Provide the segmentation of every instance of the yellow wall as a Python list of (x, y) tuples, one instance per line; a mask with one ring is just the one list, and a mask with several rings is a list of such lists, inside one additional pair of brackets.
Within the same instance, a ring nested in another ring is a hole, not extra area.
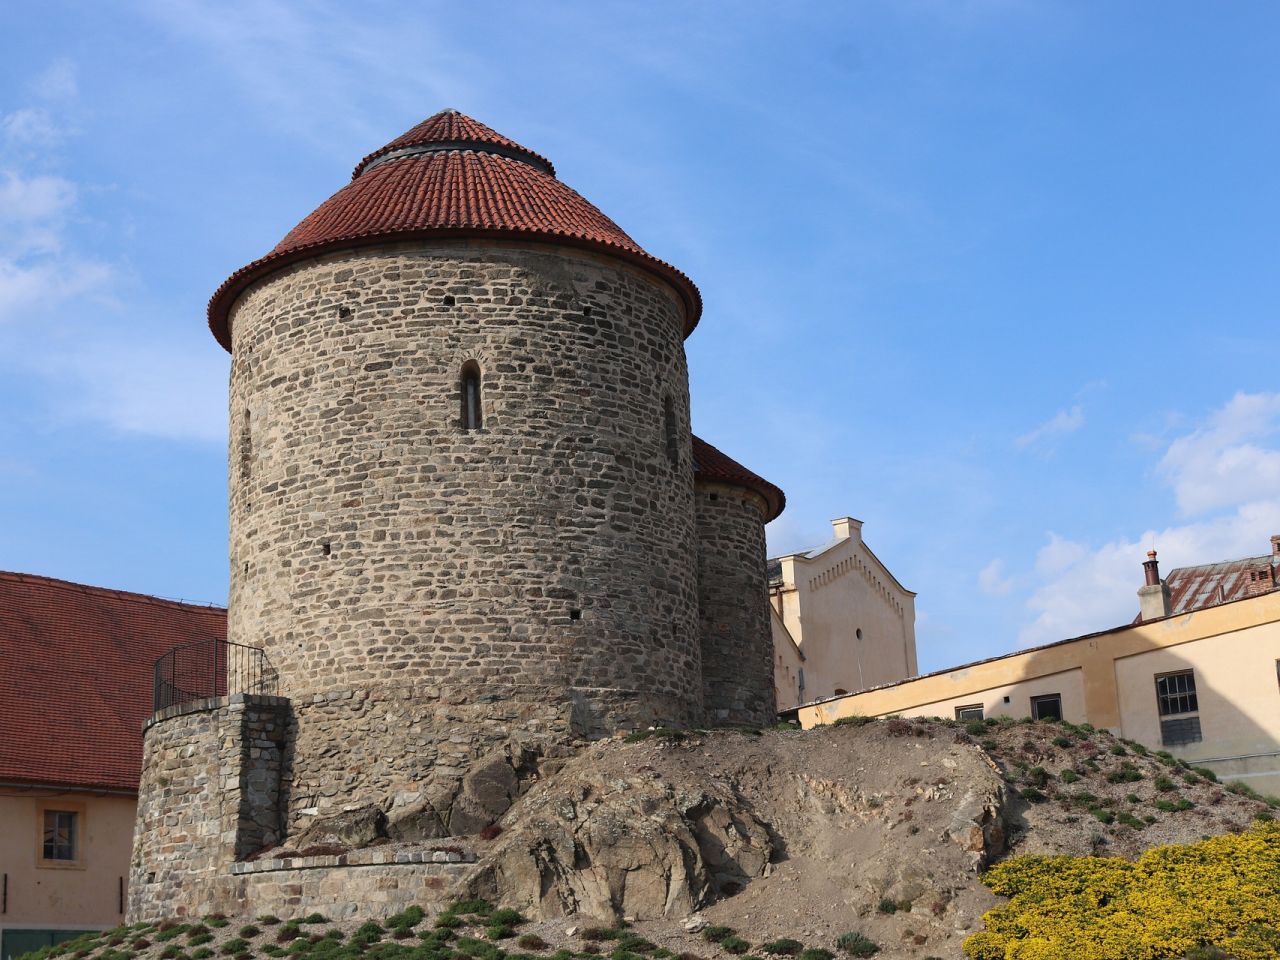
[[(119, 899), (119, 880), (127, 878), (137, 799), (131, 796), (100, 796), (0, 787), (0, 869), (9, 876), (7, 911), (0, 915), (0, 928), (79, 929), (107, 929), (124, 922)], [(80, 810), (80, 858), (75, 865), (41, 865), (42, 803), (54, 809)]]
[(786, 628), (805, 656), (805, 702), (833, 695), (837, 690), (856, 691), (916, 674), (914, 593), (902, 587), (861, 539), (861, 522), (848, 517), (833, 521), (835, 540), (815, 556), (795, 555), (781, 557), (783, 588), (771, 590), (771, 599)]
[(1188, 669), (1195, 670), (1203, 742), (1169, 750), (1226, 778), (1241, 778), (1263, 793), (1280, 794), (1280, 680), (1277, 673), (1280, 657), (1280, 593), (1272, 593), (1156, 621), (1133, 625), (799, 708), (800, 722), (807, 728), (846, 716), (954, 716), (955, 706), (981, 702), (989, 715), (1029, 716), (1029, 696), (1045, 693), (1062, 693), (1065, 720), (1086, 721), (1157, 749), (1161, 748), (1154, 679), (1157, 674)]
[(775, 608), (770, 605), (770, 617), (774, 656), (774, 675), (776, 702), (778, 711), (793, 709), (806, 699), (800, 682), (805, 678), (803, 656)]

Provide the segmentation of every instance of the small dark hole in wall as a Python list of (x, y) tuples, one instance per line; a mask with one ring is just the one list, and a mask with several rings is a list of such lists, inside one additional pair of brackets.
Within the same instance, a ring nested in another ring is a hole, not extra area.
[(246, 576), (249, 571), (249, 564), (246, 560), (243, 565), (243, 572)]
[(582, 615), (582, 611), (579, 609), (571, 609), (569, 612), (569, 619), (572, 621), (577, 621), (581, 620)]
[(718, 499), (718, 494), (714, 493), (709, 494), (709, 499), (712, 501), (717, 501)]
[(585, 305), (582, 309), (582, 313), (584, 318), (590, 318), (592, 314), (591, 307)]
[(861, 628), (856, 628), (856, 638), (860, 640), (862, 639), (863, 635)]
[(349, 319), (352, 312), (350, 308), (345, 306), (338, 307), (338, 315), (340, 319)]
[(324, 541), (322, 544), (322, 552), (324, 556), (330, 556), (332, 552), (332, 547), (330, 542)]
[(447, 307), (451, 307), (455, 306), (455, 297), (451, 295), (446, 295), (443, 299), (443, 305)]
[(1007, 704), (1011, 702), (1010, 697), (1008, 696), (1004, 696), (1003, 698), (1003, 702)]

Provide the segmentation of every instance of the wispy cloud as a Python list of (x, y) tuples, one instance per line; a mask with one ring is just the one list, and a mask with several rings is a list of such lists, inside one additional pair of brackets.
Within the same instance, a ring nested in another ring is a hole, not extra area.
[(1014, 442), (1018, 448), (1024, 448), (1051, 437), (1072, 433), (1080, 429), (1085, 423), (1084, 409), (1082, 404), (1076, 404), (1068, 409), (1059, 412), (1027, 433), (1016, 438)]
[(980, 590), (988, 596), (1004, 596), (1008, 594), (1014, 589), (1015, 581), (1011, 578), (1005, 576), (1004, 562), (997, 558), (988, 563), (978, 574), (978, 582)]
[(1140, 571), (1146, 550), (1156, 545), (1164, 572), (1178, 566), (1266, 553), (1269, 535), (1280, 530), (1280, 394), (1240, 394), (1169, 444), (1159, 464), (1158, 474), (1171, 486), (1189, 522), (1146, 531), (1096, 546), (1051, 534), (1037, 556), (1036, 570), (1041, 582), (1026, 604), (1034, 618), (1019, 632), (1021, 645), (1035, 645), (1129, 622), (1137, 611), (1136, 591), (1141, 582)]

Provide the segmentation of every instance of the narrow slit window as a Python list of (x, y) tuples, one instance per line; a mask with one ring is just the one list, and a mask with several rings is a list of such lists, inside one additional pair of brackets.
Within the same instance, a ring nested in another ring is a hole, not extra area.
[(473, 431), (481, 429), (482, 423), (481, 378), (480, 370), (476, 362), (470, 361), (463, 365), (461, 387), (462, 425), (464, 430)]
[(664, 424), (666, 455), (672, 464), (678, 464), (678, 447), (677, 440), (676, 419), (673, 401), (669, 395), (664, 397)]

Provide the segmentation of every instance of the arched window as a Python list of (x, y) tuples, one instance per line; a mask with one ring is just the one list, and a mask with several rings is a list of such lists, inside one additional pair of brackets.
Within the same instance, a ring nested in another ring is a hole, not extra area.
[(460, 397), (461, 409), (461, 421), (463, 429), (467, 431), (479, 430), (482, 425), (481, 376), (479, 365), (474, 361), (467, 361), (462, 368)]
[(669, 394), (664, 399), (664, 423), (666, 455), (672, 464), (678, 464), (679, 452), (677, 437), (676, 418), (673, 401)]

